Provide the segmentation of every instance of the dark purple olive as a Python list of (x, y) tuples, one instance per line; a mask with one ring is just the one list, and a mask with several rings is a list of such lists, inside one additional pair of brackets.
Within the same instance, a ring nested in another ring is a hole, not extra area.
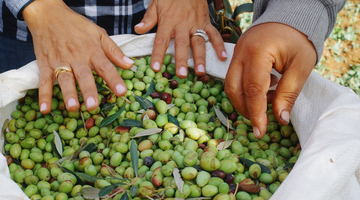
[(234, 178), (235, 179), (233, 174), (229, 173), (227, 174), (226, 175), (224, 179), (225, 182), (229, 184), (234, 182)]
[(218, 177), (222, 179), (224, 179), (226, 175), (226, 173), (224, 171), (220, 170), (215, 170), (215, 171), (211, 173), (211, 177)]
[(151, 156), (148, 156), (144, 158), (143, 163), (145, 165), (150, 168), (151, 168), (151, 167), (155, 161)]
[(166, 104), (170, 104), (172, 101), (172, 97), (169, 93), (165, 92), (164, 92), (160, 95), (160, 99), (166, 102)]
[(175, 89), (178, 87), (178, 82), (176, 80), (172, 80), (170, 83), (170, 88)]
[(160, 98), (160, 93), (156, 91), (152, 92), (150, 95), (153, 99), (156, 98)]

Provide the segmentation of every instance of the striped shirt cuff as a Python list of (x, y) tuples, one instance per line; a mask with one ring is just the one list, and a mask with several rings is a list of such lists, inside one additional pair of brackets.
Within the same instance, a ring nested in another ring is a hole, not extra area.
[(337, 0), (337, 3), (332, 3), (328, 0), (325, 0), (326, 4), (322, 1), (308, 0), (304, 1), (292, 0), (293, 1), (285, 0), (275, 0), (269, 2), (267, 6), (265, 11), (259, 16), (255, 16), (255, 12), (253, 17), (258, 17), (253, 23), (250, 28), (263, 23), (274, 22), (285, 24), (294, 28), (306, 35), (313, 44), (316, 50), (317, 56), (317, 61), (319, 61), (321, 57), (325, 40), (329, 35), (334, 26), (336, 19), (336, 14), (340, 11), (344, 4), (346, 0)]
[(22, 14), (22, 12), (26, 6), (27, 6), (35, 0), (5, 0), (6, 5), (14, 16), (18, 19), (20, 20), (24, 20)]

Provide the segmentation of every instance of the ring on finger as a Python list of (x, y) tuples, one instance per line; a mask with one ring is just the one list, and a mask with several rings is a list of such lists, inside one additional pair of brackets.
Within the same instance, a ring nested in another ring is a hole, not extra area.
[(210, 41), (209, 40), (209, 38), (204, 30), (200, 29), (196, 30), (192, 35), (191, 33), (191, 37), (196, 36), (201, 36), (204, 40), (206, 42)]
[(66, 66), (62, 66), (55, 69), (55, 74), (56, 80), (58, 80), (58, 76), (62, 73), (64, 72), (68, 72), (72, 73), (72, 69), (70, 67)]

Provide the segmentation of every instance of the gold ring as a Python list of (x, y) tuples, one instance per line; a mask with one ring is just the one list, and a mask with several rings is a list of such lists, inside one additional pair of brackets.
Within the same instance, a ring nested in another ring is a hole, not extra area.
[(70, 67), (66, 66), (61, 66), (63, 67), (59, 67), (55, 69), (55, 76), (57, 80), (58, 78), (58, 77), (61, 73), (66, 72), (71, 72), (72, 74), (72, 69)]

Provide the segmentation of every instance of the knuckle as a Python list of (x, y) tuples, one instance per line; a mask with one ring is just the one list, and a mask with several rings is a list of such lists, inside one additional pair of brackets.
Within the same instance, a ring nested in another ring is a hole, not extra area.
[(187, 39), (183, 37), (179, 37), (181, 38), (176, 38), (175, 40), (175, 44), (176, 46), (185, 47), (189, 47), (189, 43), (188, 39)]
[(168, 40), (165, 36), (157, 35), (154, 41), (154, 44), (157, 45), (163, 45), (161, 46), (167, 45), (169, 41)]
[(110, 63), (105, 63), (98, 66), (98, 73), (102, 75), (104, 75), (106, 73), (110, 71), (110, 69), (114, 67), (115, 66)]
[(299, 94), (296, 92), (282, 92), (283, 94), (282, 93), (281, 97), (289, 106), (295, 105), (294, 104)]
[(193, 37), (192, 41), (193, 45), (204, 45), (205, 43), (204, 39), (200, 37)]
[(82, 78), (84, 79), (85, 77), (85, 79), (89, 77), (91, 75), (92, 75), (90, 71), (88, 69), (84, 68), (77, 70), (74, 74), (77, 80), (81, 79)]
[(39, 87), (43, 87), (46, 86), (44, 87), (48, 86), (52, 86), (53, 82), (51, 78), (49, 77), (40, 77), (39, 82)]
[(69, 81), (73, 79), (73, 74), (69, 72), (63, 72), (65, 73), (61, 73), (58, 77), (58, 80), (61, 82), (65, 82)]
[(260, 94), (264, 93), (265, 95), (265, 92), (264, 92), (262, 87), (259, 84), (255, 83), (250, 83), (245, 87), (244, 88), (244, 92), (247, 97), (250, 98), (257, 96)]

